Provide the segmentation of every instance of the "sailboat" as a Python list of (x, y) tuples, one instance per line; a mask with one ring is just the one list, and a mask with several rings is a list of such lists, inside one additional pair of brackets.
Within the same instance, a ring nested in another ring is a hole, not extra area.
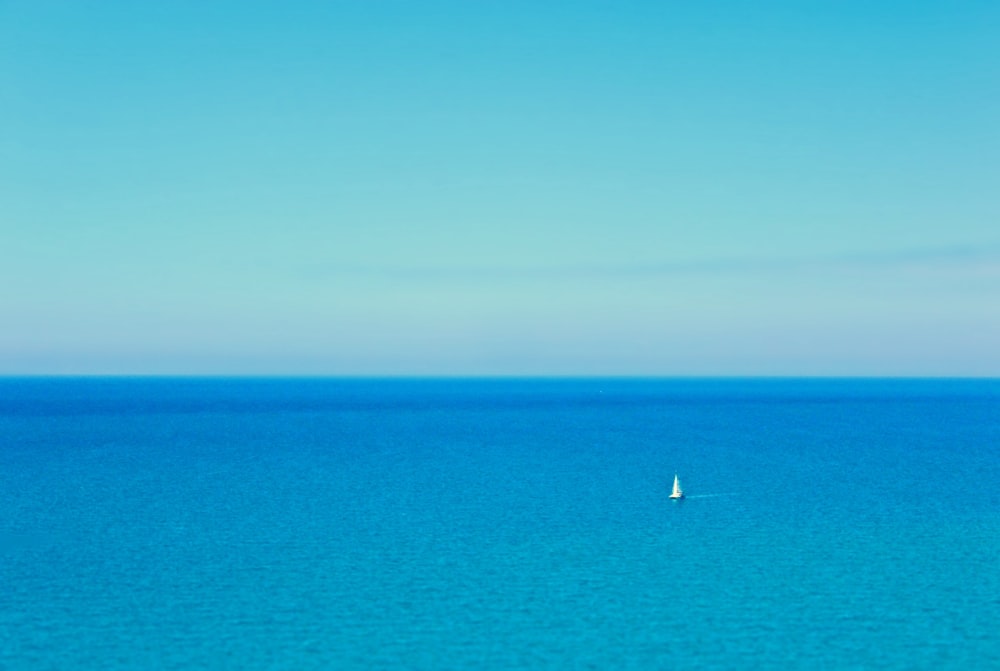
[(669, 498), (677, 500), (681, 500), (685, 496), (680, 484), (679, 477), (675, 474), (672, 491)]

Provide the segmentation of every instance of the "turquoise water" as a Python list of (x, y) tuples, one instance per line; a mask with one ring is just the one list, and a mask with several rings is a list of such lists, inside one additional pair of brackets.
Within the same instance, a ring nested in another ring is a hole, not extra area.
[[(5, 379), (0, 388), (0, 669), (230, 668), (234, 669), (511, 668), (829, 669), (1000, 668), (1000, 381), (692, 380), (411, 380)], [(676, 471), (691, 498), (678, 503), (666, 499)]]

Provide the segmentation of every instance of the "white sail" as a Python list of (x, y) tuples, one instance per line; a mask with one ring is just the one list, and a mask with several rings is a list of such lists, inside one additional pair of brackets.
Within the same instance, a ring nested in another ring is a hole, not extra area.
[(673, 485), (672, 492), (669, 498), (675, 499), (679, 499), (684, 497), (683, 491), (681, 487), (678, 475), (675, 474), (675, 477)]

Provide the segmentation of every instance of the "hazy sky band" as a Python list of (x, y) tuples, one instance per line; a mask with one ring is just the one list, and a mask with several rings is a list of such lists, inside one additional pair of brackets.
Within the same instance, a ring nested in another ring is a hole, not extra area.
[(343, 276), (382, 277), (404, 281), (437, 280), (485, 280), (514, 278), (537, 279), (584, 278), (622, 278), (695, 274), (762, 274), (794, 271), (867, 270), (894, 270), (910, 268), (947, 268), (960, 273), (969, 270), (1000, 272), (1000, 249), (969, 247), (939, 249), (808, 256), (781, 258), (743, 258), (709, 259), (641, 265), (596, 265), (519, 267), (515, 266), (426, 266), (390, 267), (345, 265), (313, 268), (311, 274), (315, 278)]

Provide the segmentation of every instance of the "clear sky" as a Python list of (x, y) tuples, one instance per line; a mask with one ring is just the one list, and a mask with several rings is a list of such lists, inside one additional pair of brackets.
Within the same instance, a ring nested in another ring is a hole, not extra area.
[(390, 375), (1000, 375), (1000, 2), (964, 2), (537, 2), (341, 2), (0, 0), (0, 374), (71, 373)]

